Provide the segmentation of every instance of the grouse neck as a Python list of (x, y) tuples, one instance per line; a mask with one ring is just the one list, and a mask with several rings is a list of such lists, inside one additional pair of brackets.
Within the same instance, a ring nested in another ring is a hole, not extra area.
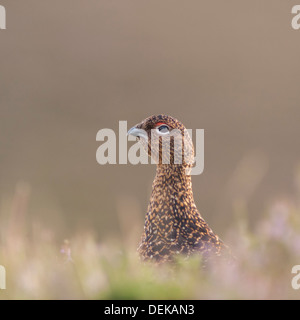
[(157, 164), (156, 175), (153, 183), (157, 186), (159, 185), (161, 189), (175, 189), (172, 191), (183, 192), (192, 196), (192, 188), (191, 175), (186, 175), (186, 167), (181, 165), (173, 164), (162, 164), (158, 165)]
[[(193, 195), (191, 177), (190, 175), (186, 175), (185, 167), (176, 165), (158, 165), (152, 187), (152, 193), (151, 197), (150, 202), (149, 212), (153, 212), (152, 205), (156, 205), (158, 204), (163, 207), (172, 208), (174, 209), (173, 214), (175, 218), (177, 216), (181, 218), (185, 216), (187, 217), (192, 212), (198, 212), (195, 204)], [(157, 214), (161, 214), (160, 210)]]

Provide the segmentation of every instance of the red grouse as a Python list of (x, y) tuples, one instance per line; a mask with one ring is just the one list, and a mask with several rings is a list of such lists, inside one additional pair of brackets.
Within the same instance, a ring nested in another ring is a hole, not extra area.
[(177, 120), (170, 116), (164, 115), (150, 116), (129, 130), (128, 134), (136, 136), (150, 156), (157, 164), (156, 174), (152, 187), (152, 192), (145, 220), (144, 232), (138, 250), (142, 260), (152, 260), (156, 262), (174, 261), (174, 256), (181, 254), (189, 257), (193, 253), (201, 253), (205, 260), (212, 255), (218, 257), (226, 246), (211, 229), (202, 217), (196, 207), (193, 195), (190, 171), (194, 160), (194, 150), (192, 141), (184, 126)]

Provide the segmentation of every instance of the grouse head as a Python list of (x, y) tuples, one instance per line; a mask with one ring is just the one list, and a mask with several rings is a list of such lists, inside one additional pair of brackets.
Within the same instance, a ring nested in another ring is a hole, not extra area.
[(192, 140), (187, 130), (181, 122), (171, 116), (165, 115), (152, 115), (133, 127), (128, 132), (128, 134), (135, 136), (142, 144), (145, 150), (151, 158), (153, 163), (160, 165), (167, 165), (178, 166), (186, 168), (191, 168), (194, 161), (194, 149)]

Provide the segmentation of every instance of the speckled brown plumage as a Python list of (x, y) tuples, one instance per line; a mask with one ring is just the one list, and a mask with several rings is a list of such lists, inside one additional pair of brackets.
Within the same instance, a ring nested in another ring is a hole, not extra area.
[[(188, 173), (188, 169), (192, 166), (191, 161), (194, 154), (193, 144), (183, 125), (177, 120), (169, 116), (163, 115), (149, 117), (130, 129), (128, 133), (137, 136), (149, 154), (156, 160), (157, 166), (156, 175), (152, 187), (152, 192), (145, 220), (144, 232), (138, 250), (140, 255), (143, 260), (152, 260), (156, 262), (172, 261), (175, 255), (182, 254), (188, 256), (199, 251), (206, 258), (211, 255), (219, 255), (226, 246), (211, 229), (201, 216), (195, 204), (192, 189), (191, 177)], [(178, 147), (172, 138), (170, 140), (170, 160), (167, 164), (163, 161), (162, 148), (164, 142), (159, 130), (164, 131), (165, 137), (175, 129), (179, 129), (182, 136), (183, 150), (187, 151), (179, 164), (174, 161)], [(159, 147), (153, 148), (151, 153), (151, 135), (157, 135), (159, 142)], [(147, 133), (148, 139), (144, 139)]]

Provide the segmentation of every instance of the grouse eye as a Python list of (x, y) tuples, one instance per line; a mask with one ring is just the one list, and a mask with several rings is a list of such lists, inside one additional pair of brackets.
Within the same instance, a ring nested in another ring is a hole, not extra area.
[(166, 125), (164, 124), (159, 126), (158, 125), (157, 130), (160, 132), (158, 133), (165, 134), (169, 133), (169, 127)]

